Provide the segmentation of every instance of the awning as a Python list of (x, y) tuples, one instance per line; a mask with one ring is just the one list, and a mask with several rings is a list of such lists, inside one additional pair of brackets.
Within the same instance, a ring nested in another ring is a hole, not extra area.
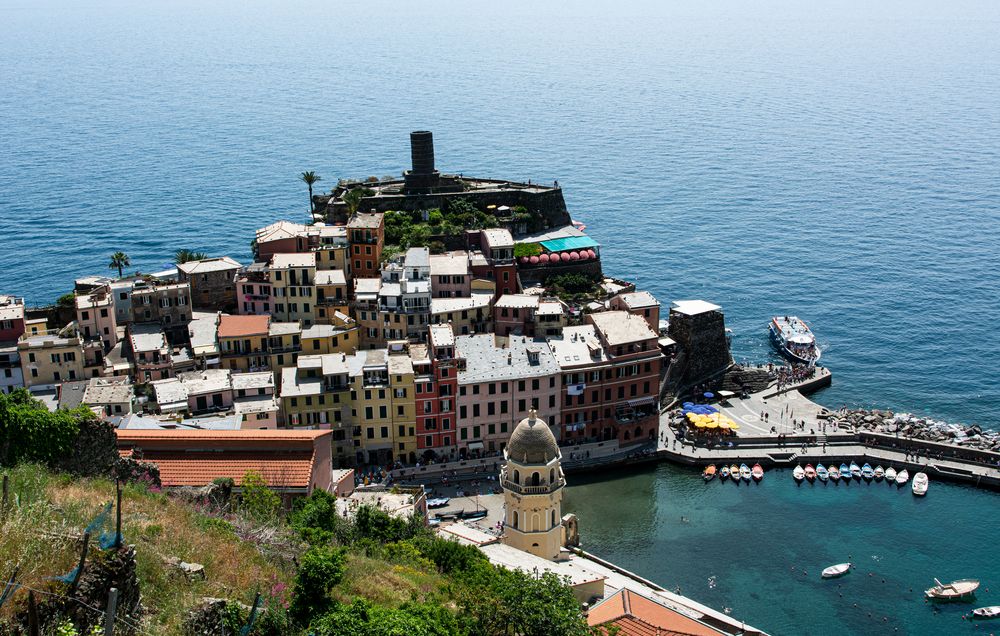
[(656, 398), (653, 396), (648, 396), (646, 397), (628, 400), (628, 404), (633, 407), (641, 406), (656, 403)]
[(569, 237), (555, 239), (544, 241), (540, 243), (544, 248), (550, 252), (558, 252), (599, 247), (599, 243), (587, 236), (573, 236)]
[(468, 448), (470, 450), (483, 450), (484, 446), (483, 442), (477, 441), (469, 443)]

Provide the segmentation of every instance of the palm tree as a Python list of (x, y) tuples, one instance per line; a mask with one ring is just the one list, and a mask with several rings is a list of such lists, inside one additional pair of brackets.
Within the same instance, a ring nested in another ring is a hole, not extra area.
[(174, 260), (177, 265), (193, 261), (203, 260), (207, 258), (207, 253), (197, 252), (187, 249), (180, 249), (175, 252)]
[(322, 177), (312, 171), (309, 171), (301, 173), (300, 180), (307, 184), (309, 192), (310, 211), (315, 211), (313, 200), (313, 184), (322, 180)]
[(119, 274), (119, 278), (123, 277), (123, 268), (130, 266), (130, 259), (123, 251), (117, 251), (111, 255), (111, 260), (108, 266), (111, 269), (117, 269)]

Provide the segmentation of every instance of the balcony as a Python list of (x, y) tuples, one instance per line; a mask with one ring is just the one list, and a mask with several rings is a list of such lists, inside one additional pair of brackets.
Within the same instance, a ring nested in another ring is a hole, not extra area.
[(565, 485), (565, 480), (561, 477), (555, 483), (536, 486), (523, 486), (515, 483), (504, 478), (502, 482), (503, 488), (522, 495), (548, 494)]

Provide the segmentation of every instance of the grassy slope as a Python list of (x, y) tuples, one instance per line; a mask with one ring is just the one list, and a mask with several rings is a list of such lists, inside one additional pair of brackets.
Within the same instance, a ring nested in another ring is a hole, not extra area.
[[(139, 576), (149, 631), (154, 633), (177, 634), (187, 609), (204, 596), (231, 598), (250, 604), (256, 590), (266, 594), (278, 583), (291, 584), (292, 570), (261, 554), (255, 545), (242, 541), (222, 524), (215, 523), (186, 504), (140, 487), (129, 486), (123, 495), (123, 534), (126, 542), (136, 545)], [(77, 556), (72, 541), (52, 534), (79, 536), (90, 521), (114, 495), (113, 483), (102, 480), (77, 480), (61, 475), (52, 475), (37, 466), (22, 466), (11, 471), (11, 491), (18, 494), (19, 504), (0, 525), (0, 577), (6, 578), (17, 564), (21, 566), (20, 582), (35, 589), (45, 589), (49, 577), (65, 574), (74, 567)], [(190, 582), (162, 562), (167, 556), (205, 565), (208, 580)], [(21, 592), (0, 611), (0, 620), (8, 617), (13, 609), (25, 601)]]

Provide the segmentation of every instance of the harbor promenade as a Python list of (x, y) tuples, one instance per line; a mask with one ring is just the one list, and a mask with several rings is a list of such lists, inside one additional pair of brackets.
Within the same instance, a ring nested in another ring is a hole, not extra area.
[(822, 463), (828, 466), (852, 461), (909, 470), (926, 472), (931, 479), (963, 482), (982, 487), (1000, 490), (1000, 463), (967, 460), (946, 456), (961, 449), (953, 446), (885, 435), (879, 436), (838, 428), (829, 422), (829, 410), (813, 402), (800, 393), (801, 386), (792, 386), (779, 390), (773, 386), (743, 399), (731, 398), (718, 409), (741, 426), (735, 436), (713, 443), (677, 434), (679, 420), (673, 412), (662, 412), (657, 454), (660, 459), (700, 467), (713, 463), (721, 465), (748, 463), (777, 468)]

